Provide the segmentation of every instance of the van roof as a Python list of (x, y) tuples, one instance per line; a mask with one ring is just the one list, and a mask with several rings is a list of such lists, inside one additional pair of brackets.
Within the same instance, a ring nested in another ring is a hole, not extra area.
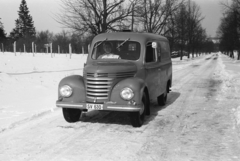
[(144, 43), (148, 41), (157, 40), (163, 40), (168, 41), (166, 37), (158, 35), (158, 34), (149, 33), (145, 33), (129, 32), (114, 32), (112, 33), (103, 33), (98, 35), (94, 37), (93, 42), (93, 43), (104, 40), (107, 38), (107, 40), (125, 40), (129, 38), (130, 38), (130, 41), (136, 41)]

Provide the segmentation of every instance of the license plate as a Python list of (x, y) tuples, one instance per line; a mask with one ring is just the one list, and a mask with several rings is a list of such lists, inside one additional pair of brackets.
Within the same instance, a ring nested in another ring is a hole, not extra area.
[(103, 105), (101, 104), (86, 104), (86, 109), (100, 110), (103, 110)]

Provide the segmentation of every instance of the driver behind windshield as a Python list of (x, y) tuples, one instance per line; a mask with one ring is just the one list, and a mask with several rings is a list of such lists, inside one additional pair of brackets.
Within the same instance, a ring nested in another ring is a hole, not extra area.
[(116, 55), (112, 52), (113, 48), (112, 44), (110, 42), (106, 42), (103, 44), (103, 48), (104, 54), (99, 56), (98, 59), (120, 59), (119, 55)]
[(103, 44), (103, 47), (105, 54), (111, 54), (112, 48), (112, 47), (111, 43), (109, 43), (107, 42)]

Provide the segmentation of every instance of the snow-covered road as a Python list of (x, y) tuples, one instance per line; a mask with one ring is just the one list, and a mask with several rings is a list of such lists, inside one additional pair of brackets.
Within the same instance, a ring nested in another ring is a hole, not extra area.
[[(128, 117), (125, 113), (92, 111), (83, 115), (80, 122), (70, 124), (65, 122), (62, 116), (61, 109), (56, 109), (54, 105), (56, 99), (56, 95), (52, 94), (57, 89), (56, 85), (62, 76), (72, 74), (80, 71), (46, 73), (31, 74), (27, 77), (22, 75), (12, 76), (2, 73), (0, 79), (0, 81), (4, 82), (4, 86), (0, 86), (0, 92), (1, 96), (11, 101), (10, 95), (3, 96), (4, 92), (7, 93), (6, 85), (9, 85), (10, 92), (12, 92), (14, 101), (13, 107), (17, 107), (25, 111), (32, 107), (32, 109), (41, 108), (44, 112), (33, 110), (40, 113), (14, 124), (0, 124), (3, 130), (0, 133), (0, 160), (85, 160), (101, 160), (105, 161), (120, 160), (134, 161), (159, 160), (166, 160), (181, 161), (192, 160), (203, 161), (216, 160), (220, 161), (233, 160), (240, 161), (240, 96), (240, 65), (239, 61), (233, 60), (219, 53), (210, 54), (184, 61), (173, 60), (173, 83), (172, 92), (168, 95), (167, 106), (161, 107), (156, 104), (151, 104), (151, 115), (146, 117), (144, 125), (140, 128), (132, 128)], [(40, 71), (49, 71), (78, 69), (77, 65), (66, 60), (69, 66), (61, 67), (61, 64), (54, 69), (43, 69), (43, 67), (36, 67)], [(1, 100), (0, 110), (7, 112), (7, 108), (3, 109), (2, 102), (6, 107), (11, 105), (11, 102)], [(23, 73), (32, 70), (17, 71), (17, 69), (11, 70), (6, 68), (7, 73)], [(31, 99), (25, 105), (17, 106), (17, 101), (21, 103), (30, 96)], [(22, 86), (21, 88), (17, 88), (15, 79), (20, 82), (18, 86)], [(37, 94), (38, 98), (33, 98), (36, 94), (36, 90), (42, 95)], [(29, 93), (26, 97), (22, 94), (26, 92)], [(28, 86), (35, 89), (27, 89)], [(0, 111), (2, 117), (4, 112)], [(15, 97), (17, 94), (20, 100)], [(10, 80), (10, 84), (5, 82)], [(40, 85), (42, 80), (43, 87)], [(50, 61), (49, 65), (54, 63)], [(22, 89), (23, 93), (19, 93)], [(16, 89), (11, 88), (15, 86)]]

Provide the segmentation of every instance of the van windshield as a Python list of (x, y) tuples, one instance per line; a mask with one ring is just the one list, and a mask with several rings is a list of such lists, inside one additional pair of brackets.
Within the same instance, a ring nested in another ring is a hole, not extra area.
[(94, 45), (92, 55), (92, 59), (115, 59), (134, 60), (138, 60), (140, 56), (140, 44), (139, 42), (131, 41), (127, 39), (128, 40), (118, 41), (112, 41), (114, 40), (108, 41), (105, 40), (97, 42)]

